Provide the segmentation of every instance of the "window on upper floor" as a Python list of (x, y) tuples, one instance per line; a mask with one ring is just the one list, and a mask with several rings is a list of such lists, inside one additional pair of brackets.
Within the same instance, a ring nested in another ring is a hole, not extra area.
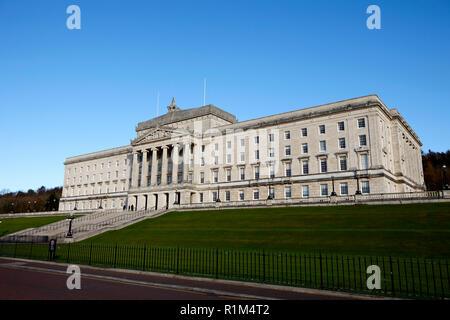
[(363, 118), (361, 118), (357, 120), (358, 126), (358, 128), (365, 128), (365, 119)]
[(325, 134), (325, 125), (320, 125), (319, 128), (319, 133), (321, 134)]
[(343, 131), (345, 130), (345, 126), (343, 121), (339, 122), (338, 123), (338, 131)]

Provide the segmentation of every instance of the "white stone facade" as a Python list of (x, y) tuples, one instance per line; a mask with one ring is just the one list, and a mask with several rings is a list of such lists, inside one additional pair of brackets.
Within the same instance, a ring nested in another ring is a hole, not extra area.
[(136, 128), (137, 137), (127, 146), (69, 158), (65, 161), (65, 175), (60, 210), (121, 208), (130, 210), (170, 208), (178, 204), (195, 204), (221, 201), (245, 201), (266, 199), (271, 197), (277, 199), (315, 197), (326, 197), (333, 195), (352, 195), (356, 193), (392, 193), (422, 191), (424, 187), (420, 140), (396, 109), (388, 109), (376, 95), (362, 97), (241, 122), (232, 115), (211, 105), (193, 109), (181, 110), (172, 101), (167, 114), (138, 124)]

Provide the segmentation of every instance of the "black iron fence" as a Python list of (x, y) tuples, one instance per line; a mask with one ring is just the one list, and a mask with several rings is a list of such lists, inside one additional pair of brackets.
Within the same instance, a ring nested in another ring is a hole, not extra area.
[[(167, 248), (144, 246), (101, 245), (71, 243), (73, 244), (58, 244), (54, 260), (60, 262), (83, 264), (115, 268), (121, 268), (196, 276), (303, 287), (369, 294), (375, 295), (414, 298), (450, 299), (450, 288), (449, 265), (447, 259), (434, 259), (340, 255), (321, 253), (303, 253), (245, 250), (186, 248)], [(0, 243), (0, 256), (17, 257), (44, 260), (50, 259), (48, 252), (48, 244), (18, 243)], [(372, 273), (367, 271), (369, 266), (377, 266), (380, 276), (379, 288), (369, 289), (367, 282)]]

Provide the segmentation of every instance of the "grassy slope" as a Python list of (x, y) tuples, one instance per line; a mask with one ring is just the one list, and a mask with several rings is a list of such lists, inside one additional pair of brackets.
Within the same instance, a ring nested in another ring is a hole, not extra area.
[(66, 219), (68, 216), (54, 216), (50, 217), (34, 217), (12, 218), (1, 218), (2, 223), (0, 223), (0, 236), (12, 233), (25, 229), (29, 228), (38, 227), (55, 222), (61, 220)]
[(224, 248), (267, 249), (297, 251), (321, 250), (336, 253), (379, 255), (426, 256), (439, 256), (450, 257), (450, 203), (423, 204), (317, 207), (303, 207), (225, 210), (220, 211), (180, 212), (170, 213), (155, 219), (150, 219), (117, 231), (111, 231), (84, 241), (97, 243), (144, 244), (158, 246), (175, 246), (208, 248), (215, 247)]

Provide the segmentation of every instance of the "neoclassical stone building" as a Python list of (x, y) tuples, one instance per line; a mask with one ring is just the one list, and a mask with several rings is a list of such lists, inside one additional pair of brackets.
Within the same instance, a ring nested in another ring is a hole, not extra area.
[(104, 209), (119, 208), (131, 210), (169, 208), (178, 204), (194, 204), (218, 202), (321, 197), (367, 194), (411, 192), (425, 190), (421, 156), (421, 143), (418, 137), (396, 109), (390, 109), (375, 95), (366, 96), (241, 122), (237, 121), (235, 116), (212, 105), (183, 110), (178, 107), (173, 100), (166, 114), (138, 124), (136, 128), (137, 135), (128, 146), (67, 158), (65, 162), (65, 175), (60, 210), (83, 209)]

